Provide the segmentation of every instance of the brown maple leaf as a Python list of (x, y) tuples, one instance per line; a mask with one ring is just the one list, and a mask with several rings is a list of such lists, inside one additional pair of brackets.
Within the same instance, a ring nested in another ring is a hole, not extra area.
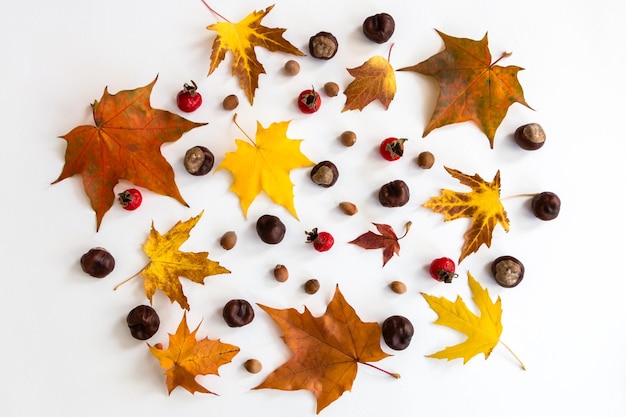
[(263, 11), (255, 11), (251, 13), (238, 23), (233, 23), (224, 18), (209, 7), (211, 11), (225, 21), (207, 26), (207, 30), (216, 31), (218, 35), (213, 42), (209, 75), (213, 73), (225, 57), (229, 50), (233, 55), (232, 74), (239, 79), (240, 87), (245, 91), (251, 105), (253, 103), (255, 92), (258, 87), (258, 76), (266, 72), (263, 66), (258, 60), (255, 51), (255, 47), (262, 47), (272, 52), (283, 52), (299, 56), (305, 55), (299, 49), (283, 38), (283, 33), (287, 30), (282, 28), (270, 28), (262, 25), (261, 21), (275, 6), (269, 6)]
[(492, 149), (496, 130), (507, 113), (509, 106), (517, 101), (530, 109), (530, 106), (525, 101), (522, 88), (517, 78), (517, 73), (524, 68), (516, 66), (503, 67), (496, 65), (501, 59), (511, 54), (505, 53), (493, 63), (488, 47), (487, 34), (479, 41), (463, 38), (456, 38), (437, 31), (443, 40), (445, 49), (426, 60), (416, 65), (399, 69), (399, 71), (412, 71), (434, 77), (440, 85), (440, 91), (436, 106), (431, 118), (423, 133), (424, 137), (434, 129), (449, 124), (468, 121), (473, 121), (487, 135)]
[(357, 372), (357, 364), (362, 363), (373, 367), (398, 378), (398, 374), (392, 374), (368, 363), (378, 361), (390, 355), (381, 350), (380, 343), (382, 334), (380, 326), (376, 323), (361, 321), (354, 310), (346, 301), (337, 286), (334, 296), (328, 305), (325, 314), (314, 318), (306, 306), (302, 314), (292, 308), (281, 310), (259, 305), (280, 327), (284, 331), (283, 340), (293, 353), (292, 357), (269, 375), (262, 383), (252, 389), (271, 388), (285, 390), (296, 390), (305, 389), (311, 391), (317, 399), (317, 413), (337, 399), (346, 391), (350, 391)]
[(399, 255), (400, 249), (399, 240), (406, 236), (411, 226), (411, 222), (408, 222), (405, 227), (405, 231), (404, 235), (398, 238), (392, 227), (386, 224), (371, 223), (376, 227), (380, 234), (369, 231), (361, 235), (355, 239), (349, 242), (365, 249), (383, 249), (383, 268), (394, 255)]
[(210, 340), (206, 338), (197, 341), (196, 336), (199, 326), (191, 332), (188, 326), (185, 312), (175, 334), (169, 334), (169, 345), (167, 349), (162, 349), (160, 345), (148, 346), (151, 352), (159, 361), (166, 374), (166, 385), (170, 394), (178, 386), (183, 387), (192, 394), (197, 392), (214, 394), (196, 381), (196, 376), (210, 374), (219, 375), (218, 368), (223, 365), (230, 362), (240, 350), (237, 346), (223, 343), (219, 340)]
[(396, 88), (396, 84), (395, 73), (388, 60), (381, 56), (374, 56), (358, 67), (347, 70), (355, 79), (347, 87), (344, 92), (347, 98), (342, 112), (356, 109), (361, 110), (377, 98), (386, 110), (395, 96)]
[(116, 198), (113, 187), (121, 180), (126, 180), (137, 186), (146, 188), (156, 193), (175, 198), (182, 204), (187, 205), (176, 186), (173, 169), (160, 152), (160, 148), (164, 143), (176, 141), (187, 131), (206, 124), (193, 122), (165, 110), (153, 109), (150, 104), (150, 95), (158, 76), (149, 85), (132, 90), (125, 90), (111, 96), (106, 87), (100, 101), (95, 101), (92, 106), (95, 126), (79, 126), (60, 138), (67, 140), (64, 168), (61, 174), (53, 184), (75, 175), (81, 175), (85, 191), (96, 214), (98, 230), (104, 215), (114, 203)]
[(460, 263), (466, 256), (477, 251), (483, 243), (490, 248), (493, 230), (498, 223), (508, 232), (509, 228), (509, 220), (500, 199), (500, 171), (497, 172), (492, 182), (486, 182), (477, 174), (469, 176), (457, 170), (445, 167), (446, 171), (455, 178), (472, 189), (470, 193), (464, 193), (450, 190), (442, 189), (441, 194), (428, 200), (423, 206), (444, 215), (444, 222), (461, 218), (469, 218), (473, 220), (464, 236), (464, 242), (458, 262)]

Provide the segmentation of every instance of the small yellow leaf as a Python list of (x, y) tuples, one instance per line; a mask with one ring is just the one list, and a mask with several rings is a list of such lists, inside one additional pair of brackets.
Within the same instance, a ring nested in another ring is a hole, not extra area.
[(374, 56), (358, 67), (347, 70), (355, 79), (347, 87), (344, 93), (347, 97), (346, 102), (342, 111), (353, 110), (357, 109), (361, 110), (377, 98), (387, 110), (394, 97), (396, 90), (396, 81), (394, 71), (387, 59), (381, 56)]

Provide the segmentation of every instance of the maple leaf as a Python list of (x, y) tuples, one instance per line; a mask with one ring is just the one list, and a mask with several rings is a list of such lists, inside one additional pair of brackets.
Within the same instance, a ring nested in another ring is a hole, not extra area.
[(61, 138), (67, 141), (64, 167), (59, 177), (53, 184), (77, 174), (82, 176), (84, 189), (96, 214), (98, 230), (105, 214), (115, 202), (116, 196), (113, 190), (119, 180), (126, 180), (137, 186), (143, 187), (162, 195), (173, 197), (181, 203), (187, 205), (176, 186), (173, 169), (159, 151), (162, 144), (178, 140), (184, 133), (207, 123), (195, 123), (170, 112), (152, 108), (150, 104), (150, 95), (158, 76), (149, 85), (132, 90), (125, 90), (111, 96), (106, 87), (100, 101), (95, 101), (92, 105), (95, 126), (84, 125), (75, 128)]
[(188, 326), (185, 312), (175, 334), (169, 334), (169, 345), (166, 350), (157, 345), (153, 346), (148, 345), (150, 351), (159, 361), (166, 374), (166, 385), (170, 394), (176, 387), (181, 386), (193, 394), (197, 392), (215, 394), (201, 385), (195, 380), (196, 376), (212, 374), (219, 375), (218, 368), (223, 365), (230, 362), (240, 350), (237, 346), (223, 343), (219, 340), (210, 340), (206, 338), (197, 341), (196, 334), (199, 326), (191, 332)]
[(468, 271), (468, 281), (474, 303), (475, 303), (481, 315), (477, 315), (470, 311), (460, 296), (457, 297), (454, 303), (443, 297), (436, 297), (422, 293), (430, 307), (439, 315), (434, 323), (452, 328), (467, 335), (467, 339), (459, 344), (449, 347), (428, 356), (432, 358), (452, 360), (462, 358), (464, 364), (477, 355), (483, 353), (486, 360), (498, 343), (502, 343), (513, 355), (525, 371), (525, 366), (506, 344), (501, 341), (500, 337), (503, 329), (501, 321), (502, 311), (500, 296), (493, 303), (487, 289), (481, 286)]
[(202, 211), (199, 215), (184, 222), (178, 221), (166, 234), (162, 235), (152, 226), (149, 236), (143, 246), (143, 250), (151, 260), (141, 271), (116, 286), (115, 290), (124, 283), (135, 277), (140, 276), (144, 278), (144, 288), (146, 295), (150, 301), (158, 288), (167, 295), (172, 303), (176, 301), (182, 308), (189, 310), (189, 305), (183, 291), (179, 277), (184, 277), (196, 283), (203, 284), (205, 277), (220, 274), (229, 274), (229, 270), (223, 267), (217, 262), (210, 260), (207, 252), (194, 253), (190, 252), (182, 252), (178, 249), (189, 237), (191, 229), (196, 225), (203, 213)]
[(265, 73), (263, 65), (258, 61), (254, 47), (262, 47), (272, 52), (283, 52), (299, 56), (305, 55), (299, 49), (283, 38), (283, 33), (287, 30), (282, 28), (270, 28), (262, 25), (261, 21), (275, 6), (269, 6), (263, 11), (255, 11), (251, 13), (238, 23), (233, 23), (224, 18), (210, 8), (210, 10), (226, 21), (210, 25), (205, 29), (216, 31), (218, 35), (213, 42), (209, 75), (215, 70), (224, 59), (227, 52), (231, 51), (233, 55), (232, 74), (239, 79), (240, 86), (244, 91), (250, 103), (253, 103), (255, 91), (258, 87), (258, 79), (260, 74)]
[(434, 129), (449, 124), (468, 121), (472, 121), (486, 134), (492, 149), (496, 130), (507, 113), (509, 106), (516, 102), (530, 108), (525, 101), (522, 88), (517, 78), (517, 73), (524, 68), (516, 66), (503, 67), (496, 65), (501, 59), (511, 54), (506, 52), (492, 64), (488, 44), (487, 34), (479, 41), (463, 38), (456, 38), (437, 31), (443, 40), (446, 49), (416, 65), (399, 69), (399, 71), (412, 71), (434, 77), (439, 83), (440, 91), (435, 109), (430, 120), (423, 133), (424, 137)]
[(314, 318), (306, 306), (302, 314), (293, 308), (281, 310), (259, 305), (280, 327), (284, 331), (283, 340), (293, 353), (290, 359), (275, 370), (260, 384), (252, 389), (271, 388), (285, 390), (296, 390), (305, 389), (312, 392), (317, 400), (317, 413), (339, 398), (346, 391), (350, 391), (357, 372), (357, 364), (362, 363), (399, 378), (398, 374), (392, 374), (368, 363), (378, 361), (390, 355), (381, 350), (380, 343), (382, 333), (379, 324), (371, 322), (362, 322), (352, 307), (348, 304), (337, 286), (335, 293), (323, 316)]
[(249, 207), (258, 194), (263, 190), (276, 203), (286, 208), (294, 217), (298, 218), (293, 200), (293, 184), (289, 175), (292, 169), (315, 165), (300, 150), (301, 139), (291, 139), (287, 137), (287, 129), (290, 122), (276, 122), (265, 128), (257, 121), (256, 139), (254, 140), (244, 133), (248, 141), (237, 139), (235, 143), (237, 147), (236, 151), (227, 153), (224, 159), (215, 171), (226, 169), (233, 174), (234, 180), (230, 188), (239, 198), (244, 215), (247, 219), (247, 212)]
[(395, 73), (388, 60), (381, 56), (374, 56), (358, 67), (347, 70), (355, 79), (347, 87), (344, 92), (347, 98), (342, 112), (356, 109), (361, 110), (377, 98), (386, 110), (395, 96), (396, 88), (396, 84)]
[(399, 255), (400, 249), (399, 240), (406, 236), (411, 226), (411, 222), (408, 222), (405, 227), (405, 231), (404, 235), (398, 238), (392, 227), (386, 224), (372, 223), (376, 228), (380, 234), (377, 234), (371, 231), (366, 232), (355, 239), (349, 242), (365, 249), (383, 249), (383, 268), (394, 255)]
[(472, 190), (469, 194), (450, 190), (442, 189), (440, 195), (432, 198), (422, 205), (438, 213), (444, 214), (444, 222), (461, 218), (471, 218), (472, 222), (464, 235), (464, 241), (458, 263), (470, 254), (476, 252), (483, 243), (490, 248), (494, 228), (499, 223), (507, 233), (509, 229), (509, 220), (500, 199), (500, 171), (497, 172), (492, 182), (486, 182), (477, 174), (469, 176), (457, 170), (444, 167), (448, 173), (465, 185), (469, 186)]

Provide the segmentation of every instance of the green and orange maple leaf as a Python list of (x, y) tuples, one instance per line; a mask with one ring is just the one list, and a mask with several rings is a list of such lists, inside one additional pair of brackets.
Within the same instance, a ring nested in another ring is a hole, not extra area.
[(381, 56), (374, 56), (360, 66), (355, 68), (348, 69), (348, 72), (355, 78), (346, 88), (344, 92), (347, 98), (342, 112), (349, 110), (362, 110), (369, 104), (375, 100), (378, 100), (387, 110), (395, 95), (397, 89), (394, 70), (387, 59)]
[(444, 215), (444, 222), (461, 218), (470, 218), (472, 222), (464, 235), (464, 242), (458, 262), (460, 263), (465, 257), (477, 251), (483, 243), (490, 248), (494, 228), (499, 223), (508, 233), (509, 229), (509, 220), (500, 199), (500, 174), (498, 170), (492, 182), (486, 182), (477, 174), (470, 176), (454, 169), (444, 167), (448, 173), (465, 185), (471, 188), (471, 192), (466, 193), (443, 189), (438, 197), (433, 197), (426, 202), (422, 206)]
[(227, 20), (207, 26), (207, 30), (217, 31), (217, 36), (213, 42), (210, 63), (209, 75), (214, 72), (229, 51), (233, 54), (232, 74), (239, 79), (240, 86), (244, 91), (250, 103), (254, 101), (255, 92), (258, 87), (258, 81), (259, 75), (265, 73), (263, 65), (259, 62), (255, 52), (255, 47), (262, 47), (272, 52), (282, 52), (299, 56), (305, 55), (299, 49), (283, 38), (283, 33), (287, 30), (282, 28), (270, 28), (262, 25), (261, 21), (275, 6), (269, 6), (263, 11), (255, 11), (251, 13), (238, 23), (233, 23)]
[(163, 349), (158, 345), (153, 346), (148, 345), (150, 352), (159, 360), (161, 367), (165, 370), (167, 390), (170, 394), (178, 385), (193, 394), (197, 392), (214, 394), (196, 381), (196, 376), (212, 374), (219, 375), (218, 370), (220, 366), (230, 363), (232, 359), (240, 350), (237, 346), (223, 343), (219, 340), (211, 340), (206, 337), (197, 341), (196, 336), (199, 326), (191, 332), (188, 326), (185, 312), (175, 334), (169, 334), (169, 345), (167, 349)]
[(437, 31), (443, 40), (446, 49), (415, 65), (399, 69), (398, 71), (412, 71), (435, 78), (439, 84), (440, 90), (436, 106), (430, 120), (423, 133), (424, 137), (437, 128), (450, 124), (468, 121), (474, 122), (486, 135), (492, 149), (496, 131), (511, 105), (517, 101), (530, 109), (524, 98), (523, 90), (517, 78), (517, 73), (524, 68), (516, 66), (503, 67), (495, 64), (511, 53), (505, 53), (493, 63), (488, 47), (487, 33), (480, 41), (463, 38), (456, 38)]
[(120, 180), (126, 180), (137, 186), (146, 188), (156, 193), (174, 198), (182, 204), (187, 205), (180, 193), (175, 182), (173, 169), (159, 150), (164, 143), (177, 141), (187, 131), (206, 124), (192, 122), (171, 112), (152, 108), (150, 104), (150, 95), (158, 77), (148, 85), (132, 90), (123, 90), (112, 96), (105, 87), (102, 99), (91, 104), (95, 126), (84, 125), (75, 128), (61, 138), (67, 141), (64, 167), (59, 177), (53, 184), (75, 175), (81, 175), (84, 189), (96, 214), (97, 230), (106, 212), (110, 209), (116, 198), (114, 188)]

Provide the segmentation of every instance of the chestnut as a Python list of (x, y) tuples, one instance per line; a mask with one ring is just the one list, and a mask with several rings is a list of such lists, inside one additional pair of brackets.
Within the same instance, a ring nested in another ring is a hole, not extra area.
[(553, 220), (559, 215), (561, 204), (560, 198), (555, 193), (546, 191), (535, 195), (531, 201), (531, 206), (533, 213), (538, 219), (546, 221)]
[(333, 186), (337, 182), (339, 175), (338, 169), (335, 164), (329, 161), (322, 161), (313, 167), (310, 174), (312, 181), (317, 184), (323, 187), (327, 188)]
[(187, 171), (188, 172), (193, 175), (198, 176), (206, 175), (213, 168), (214, 162), (214, 155), (209, 149), (203, 146), (194, 146), (187, 151), (184, 158), (184, 165)]
[(106, 249), (100, 248), (93, 248), (81, 256), (80, 263), (82, 270), (86, 273), (97, 278), (103, 278), (112, 272), (115, 266), (115, 259)]
[(507, 288), (511, 288), (517, 286), (523, 278), (524, 274), (524, 266), (519, 260), (514, 257), (506, 255), (507, 256), (500, 256), (493, 261), (491, 265), (491, 271), (496, 282), (501, 286)]
[(536, 150), (540, 148), (544, 145), (546, 139), (546, 135), (541, 125), (534, 123), (530, 123), (518, 127), (514, 133), (514, 138), (516, 142), (522, 149), (529, 150)]
[(409, 189), (406, 183), (401, 180), (394, 180), (384, 185), (380, 188), (378, 196), (381, 204), (385, 207), (400, 207), (405, 205), (409, 201), (410, 195)]
[(146, 340), (153, 336), (158, 330), (160, 323), (159, 317), (155, 310), (151, 307), (146, 305), (141, 305), (132, 309), (127, 316), (126, 320), (132, 336), (139, 340)]
[(395, 22), (392, 16), (386, 13), (381, 13), (367, 17), (364, 21), (363, 26), (363, 33), (371, 41), (381, 44), (387, 42), (393, 34), (395, 30)]
[(406, 317), (398, 315), (387, 317), (382, 325), (382, 335), (385, 342), (391, 349), (398, 350), (403, 350), (408, 347), (414, 334), (414, 328), (411, 322)]
[(283, 239), (286, 231), (286, 227), (282, 221), (276, 216), (266, 214), (258, 218), (256, 225), (256, 232), (263, 242), (270, 244), (279, 244)]
[(328, 60), (335, 56), (337, 52), (338, 48), (338, 42), (335, 36), (328, 32), (322, 31), (315, 35), (310, 38), (309, 43), (309, 51), (311, 56), (319, 59)]
[(234, 299), (227, 302), (224, 307), (222, 314), (226, 324), (230, 327), (241, 327), (247, 325), (254, 319), (255, 314), (252, 307), (248, 301), (241, 299)]

